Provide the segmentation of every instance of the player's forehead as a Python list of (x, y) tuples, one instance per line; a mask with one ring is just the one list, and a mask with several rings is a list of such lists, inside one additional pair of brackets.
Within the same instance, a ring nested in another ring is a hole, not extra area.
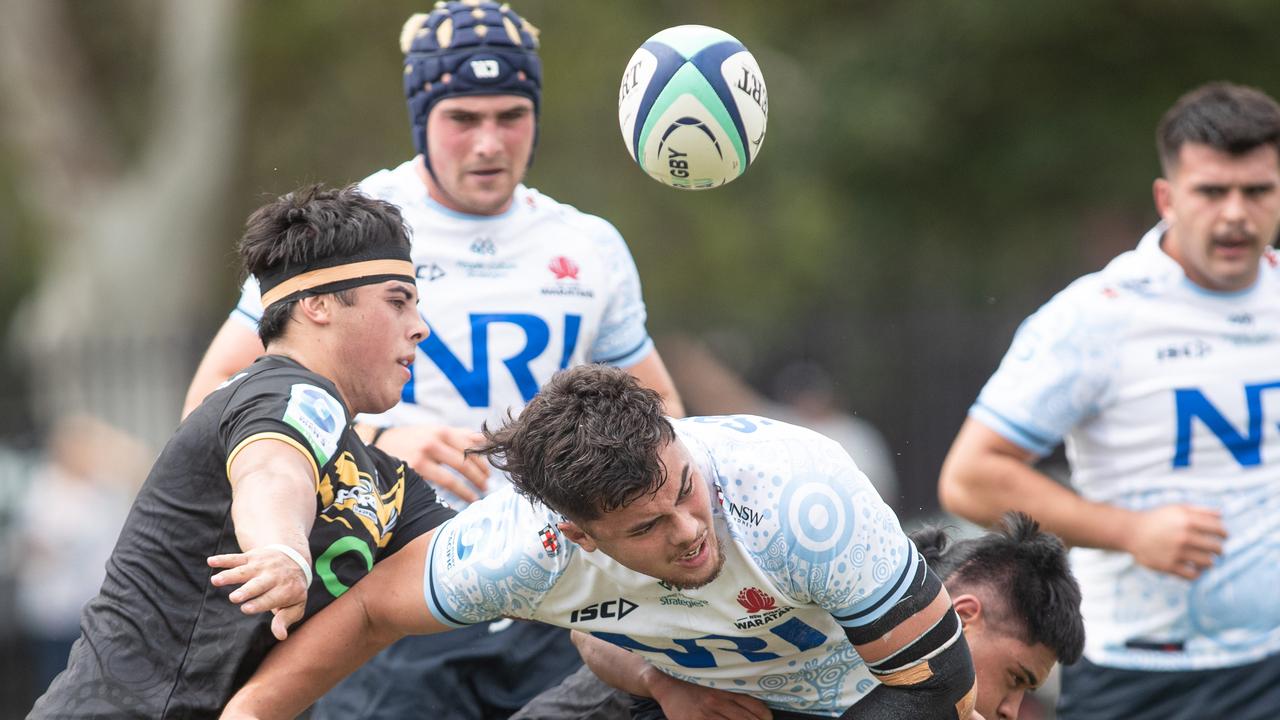
[(1280, 181), (1280, 154), (1273, 145), (1263, 144), (1243, 153), (1230, 153), (1202, 143), (1187, 142), (1179, 149), (1177, 166), (1174, 172), (1175, 178), (1185, 183), (1194, 185), (1207, 183), (1229, 185)]
[(658, 453), (661, 464), (660, 476), (655, 479), (655, 484), (626, 505), (604, 513), (591, 524), (598, 529), (622, 529), (633, 523), (640, 522), (671, 512), (679, 498), (690, 491), (699, 477), (697, 469), (690, 457), (688, 450), (677, 439), (663, 447)]
[(356, 287), (357, 294), (373, 295), (384, 297), (400, 297), (416, 303), (418, 297), (417, 289), (414, 284), (401, 280), (393, 279)]
[(470, 114), (497, 114), (521, 110), (532, 111), (533, 103), (529, 98), (521, 95), (507, 94), (493, 94), (491, 95), (477, 95), (457, 96), (441, 99), (432, 109), (433, 114), (463, 113)]

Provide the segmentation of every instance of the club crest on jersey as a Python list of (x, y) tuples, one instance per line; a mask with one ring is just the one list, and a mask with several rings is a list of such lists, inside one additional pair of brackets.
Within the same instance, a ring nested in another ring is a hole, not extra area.
[(551, 525), (547, 523), (539, 532), (541, 543), (548, 556), (554, 556), (558, 553), (559, 547), (559, 542), (555, 531)]
[(551, 260), (548, 266), (549, 270), (554, 274), (556, 280), (565, 280), (563, 279), (577, 280), (580, 269), (578, 265), (568, 257), (562, 256), (557, 256)]
[(550, 260), (547, 267), (554, 276), (555, 284), (551, 286), (544, 286), (541, 290), (542, 295), (573, 296), (589, 298), (594, 297), (594, 291), (581, 285), (579, 281), (580, 266), (570, 258), (566, 256), (556, 256)]
[(737, 602), (751, 614), (746, 617), (735, 620), (734, 625), (740, 629), (748, 629), (762, 626), (791, 612), (794, 608), (789, 606), (779, 608), (774, 597), (754, 586), (741, 589), (737, 596)]

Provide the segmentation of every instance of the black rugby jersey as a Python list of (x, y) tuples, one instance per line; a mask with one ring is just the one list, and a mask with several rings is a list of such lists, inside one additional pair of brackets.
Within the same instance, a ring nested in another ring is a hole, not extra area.
[(236, 452), (254, 440), (269, 436), (300, 448), (317, 465), (316, 518), (309, 537), (314, 579), (308, 594), (305, 618), (317, 613), (383, 559), (453, 515), (424, 480), (402, 462), (364, 444), (356, 435), (334, 385), (288, 358), (267, 355), (228, 381), (184, 421), (161, 453), (135, 501), (107, 566), (106, 578), (98, 595), (87, 604), (68, 666), (34, 707), (30, 718), (215, 718), (235, 690), (246, 681), (276, 641), (270, 631), (271, 613), (246, 616), (226, 598), (236, 587), (214, 588), (206, 557), (240, 551), (231, 518), (231, 489), (226, 471)]

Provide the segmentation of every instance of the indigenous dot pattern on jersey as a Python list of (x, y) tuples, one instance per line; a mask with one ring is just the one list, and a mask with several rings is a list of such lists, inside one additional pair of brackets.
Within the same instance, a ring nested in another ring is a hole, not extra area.
[(437, 2), (432, 12), (415, 14), (406, 22), (400, 38), (401, 50), (406, 56), (404, 68), (404, 86), (417, 151), (426, 157), (426, 125), (431, 108), (444, 97), (472, 95), (513, 94), (529, 98), (533, 102), (535, 117), (540, 107), (541, 67), (537, 53), (539, 31), (507, 6), (488, 0)]
[(704, 189), (720, 186), (742, 175), (758, 154), (764, 138), (768, 109), (767, 93), (759, 66), (744, 46), (731, 35), (712, 27), (688, 25), (669, 28), (651, 37), (632, 56), (623, 75), (618, 99), (619, 125), (629, 153), (645, 172), (663, 184), (682, 189)]

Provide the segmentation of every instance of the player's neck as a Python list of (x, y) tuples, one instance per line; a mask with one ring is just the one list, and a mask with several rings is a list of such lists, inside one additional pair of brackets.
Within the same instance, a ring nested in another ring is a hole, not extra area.
[(267, 354), (288, 358), (309, 371), (327, 379), (336, 387), (341, 401), (350, 416), (362, 410), (353, 408), (336, 364), (331, 361), (331, 354), (320, 343), (319, 339), (313, 338), (308, 342), (304, 339), (279, 338), (266, 346)]

